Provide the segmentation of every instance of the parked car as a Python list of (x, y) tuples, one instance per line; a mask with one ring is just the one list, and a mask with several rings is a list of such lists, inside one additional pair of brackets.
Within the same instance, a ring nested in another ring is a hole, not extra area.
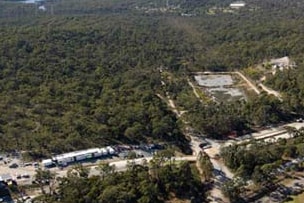
[(204, 146), (203, 149), (208, 149), (212, 147), (211, 145), (206, 145), (208, 146)]
[(202, 149), (206, 149), (211, 148), (211, 145), (209, 143), (205, 142), (201, 143), (200, 142), (199, 147)]
[(201, 144), (200, 142), (199, 147), (203, 149), (203, 147), (207, 146), (209, 144), (204, 142), (202, 143)]
[(31, 166), (32, 166), (32, 163), (30, 162), (26, 163), (23, 164), (24, 167)]
[(39, 168), (39, 163), (38, 162), (34, 162), (33, 165), (35, 168)]
[(9, 168), (18, 168), (19, 167), (18, 164), (14, 163), (10, 165), (9, 164)]
[(23, 173), (22, 178), (30, 178), (30, 175), (28, 174), (24, 174)]

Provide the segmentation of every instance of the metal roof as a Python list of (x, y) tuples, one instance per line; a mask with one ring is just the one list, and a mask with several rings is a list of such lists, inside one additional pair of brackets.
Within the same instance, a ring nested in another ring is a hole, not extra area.
[(109, 151), (111, 152), (115, 152), (115, 151), (112, 147), (108, 146), (104, 148), (94, 148), (83, 150), (76, 151), (62, 154), (54, 156), (51, 158), (54, 160), (58, 159), (71, 158), (79, 156), (84, 155), (95, 153), (99, 153), (101, 154), (105, 153)]

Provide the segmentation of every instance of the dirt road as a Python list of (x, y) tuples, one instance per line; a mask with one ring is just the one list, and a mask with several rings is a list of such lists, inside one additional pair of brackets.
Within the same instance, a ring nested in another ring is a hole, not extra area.
[(176, 115), (178, 117), (180, 117), (184, 112), (185, 114), (185, 111), (181, 112), (177, 111), (179, 110), (177, 109), (175, 104), (173, 100), (167, 97), (167, 99), (161, 95), (160, 94), (156, 94), (160, 99), (167, 103), (167, 104)]
[(250, 87), (259, 95), (260, 93), (259, 89), (249, 80), (240, 72), (239, 71), (235, 71), (237, 72), (233, 72), (240, 76), (243, 80), (245, 80)]
[(274, 95), (276, 97), (281, 101), (282, 101), (282, 97), (280, 93), (276, 91), (265, 86), (264, 84), (260, 83), (258, 86), (262, 88), (263, 90), (269, 94)]
[(192, 87), (194, 95), (201, 101), (201, 99), (195, 87), (192, 82), (188, 79), (188, 84)]
[[(278, 92), (265, 86), (264, 84), (260, 83), (259, 82), (258, 87), (261, 87), (263, 91), (267, 92), (267, 94), (272, 95), (273, 95), (279, 99), (281, 102), (282, 100), (282, 95)], [(240, 72), (238, 71), (234, 72), (239, 75), (242, 79), (246, 81), (249, 86), (258, 94), (260, 94), (260, 90), (249, 80)]]

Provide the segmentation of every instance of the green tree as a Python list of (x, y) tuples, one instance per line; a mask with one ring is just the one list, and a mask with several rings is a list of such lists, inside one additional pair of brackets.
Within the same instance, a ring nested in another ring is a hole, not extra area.
[(97, 167), (95, 168), (99, 171), (102, 178), (103, 181), (107, 175), (108, 176), (114, 173), (115, 171), (115, 165), (110, 165), (109, 163), (105, 163), (101, 162), (102, 163), (99, 163)]
[(245, 184), (243, 180), (239, 178), (234, 178), (234, 179), (226, 181), (222, 186), (222, 188), (221, 188), (224, 195), (229, 198), (231, 202), (235, 203), (240, 202), (242, 202), (241, 196), (240, 196), (242, 191)]
[(41, 190), (42, 195), (46, 195), (47, 194), (45, 188), (46, 185), (50, 186), (49, 187), (49, 194), (51, 194), (53, 193), (55, 188), (54, 187), (56, 174), (52, 172), (49, 170), (43, 170), (40, 168), (36, 170), (36, 174), (34, 176), (35, 180), (38, 184)]
[(206, 181), (210, 181), (213, 176), (213, 165), (211, 161), (209, 156), (204, 152), (200, 152), (198, 156), (198, 160), (197, 160), (199, 164), (199, 166), (201, 169), (203, 174), (202, 174), (204, 178)]

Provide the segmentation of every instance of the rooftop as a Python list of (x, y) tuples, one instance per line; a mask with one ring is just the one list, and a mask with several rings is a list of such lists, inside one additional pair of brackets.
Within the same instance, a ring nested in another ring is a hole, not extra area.
[(243, 7), (247, 4), (246, 3), (242, 1), (237, 1), (232, 3), (231, 2), (230, 7), (237, 7), (235, 8)]
[(73, 157), (85, 154), (94, 153), (100, 153), (101, 151), (101, 149), (99, 148), (92, 148), (90, 149), (82, 150), (71, 152), (58, 155), (57, 155), (53, 158), (66, 158)]
[(285, 56), (285, 57), (275, 59), (271, 59), (270, 62), (270, 64), (277, 65), (289, 66), (291, 63), (289, 57)]

